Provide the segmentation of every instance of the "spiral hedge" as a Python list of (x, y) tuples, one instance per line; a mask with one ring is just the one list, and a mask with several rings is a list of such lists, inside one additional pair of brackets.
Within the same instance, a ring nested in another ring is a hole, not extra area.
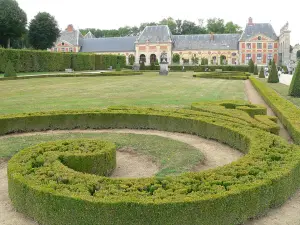
[[(173, 177), (156, 177), (133, 179), (114, 179), (103, 176), (79, 172), (58, 161), (48, 153), (42, 155), (47, 156), (40, 167), (35, 167), (27, 160), (33, 153), (37, 160), (43, 152), (44, 145), (27, 149), (14, 156), (8, 164), (9, 195), (15, 208), (19, 211), (33, 218), (41, 224), (89, 224), (120, 224), (124, 225), (141, 224), (165, 225), (170, 224), (206, 224), (238, 224), (266, 212), (269, 208), (278, 206), (287, 200), (300, 185), (300, 150), (298, 146), (289, 144), (277, 135), (273, 134), (265, 127), (255, 126), (256, 122), (249, 115), (247, 120), (242, 119), (247, 115), (238, 107), (253, 109), (253, 106), (246, 103), (242, 106), (233, 102), (229, 108), (227, 101), (227, 105), (213, 104), (214, 110), (205, 104), (194, 104), (197, 110), (179, 110), (127, 107), (116, 107), (91, 111), (63, 111), (0, 116), (0, 134), (3, 135), (14, 132), (24, 132), (61, 129), (98, 129), (117, 128), (152, 129), (193, 134), (225, 143), (247, 154), (239, 160), (228, 165), (214, 169), (195, 173), (187, 173)], [(269, 118), (271, 122), (275, 119)]]

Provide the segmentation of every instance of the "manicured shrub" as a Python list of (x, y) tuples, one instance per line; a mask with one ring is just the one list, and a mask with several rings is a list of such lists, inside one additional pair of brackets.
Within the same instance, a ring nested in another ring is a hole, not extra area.
[(180, 62), (180, 55), (176, 53), (174, 54), (173, 54), (172, 58), (172, 62), (176, 64), (179, 64)]
[(265, 78), (264, 71), (263, 67), (261, 67), (259, 75), (259, 78)]
[(278, 73), (275, 62), (273, 59), (271, 70), (270, 73), (268, 77), (268, 83), (278, 83), (279, 81)]
[(129, 65), (133, 65), (135, 61), (135, 57), (132, 53), (130, 56), (129, 54), (128, 62), (129, 60)]
[[(70, 169), (58, 161), (53, 161), (52, 154), (59, 153), (53, 148), (52, 152), (41, 157), (37, 154), (27, 154), (27, 151), (22, 151), (11, 159), (8, 164), (8, 175), (9, 195), (15, 208), (19, 211), (35, 219), (39, 224), (120, 224), (124, 225), (139, 224), (165, 224), (186, 225), (203, 224), (207, 225), (224, 224), (240, 224), (249, 218), (263, 214), (271, 207), (279, 206), (284, 202), (300, 187), (300, 150), (299, 146), (289, 144), (281, 138), (255, 125), (255, 115), (244, 120), (246, 113), (240, 109), (231, 116), (234, 107), (252, 108), (252, 105), (240, 105), (236, 103), (227, 102), (222, 105), (214, 105), (214, 112), (206, 105), (197, 104), (197, 110), (140, 108), (134, 107), (112, 107), (105, 109), (85, 111), (72, 111), (50, 112), (0, 116), (0, 134), (19, 132), (61, 129), (106, 129), (111, 128), (152, 129), (193, 134), (221, 142), (249, 154), (235, 162), (225, 166), (202, 172), (188, 173), (173, 177), (157, 177), (134, 179), (114, 179), (78, 172)], [(43, 152), (40, 147), (38, 153)]]
[(220, 79), (224, 79), (241, 80), (247, 80), (250, 74), (237, 71), (228, 72), (228, 71), (220, 72), (207, 72), (197, 73), (192, 76), (194, 77), (203, 78)]
[(121, 67), (120, 64), (117, 64), (116, 67), (116, 71), (121, 71)]
[(252, 57), (249, 61), (248, 66), (249, 64), (249, 68), (248, 72), (250, 73), (254, 73), (254, 66), (255, 68), (254, 63), (252, 59)]
[(156, 70), (156, 66), (154, 62), (152, 62), (150, 66), (150, 70)]
[(126, 65), (126, 58), (125, 56), (113, 55), (107, 55), (103, 54), (97, 55), (99, 54), (95, 55), (95, 69), (98, 70), (107, 70), (110, 66), (114, 69), (116, 69), (118, 63), (120, 64), (120, 68), (124, 68)]
[(289, 95), (295, 97), (300, 97), (300, 62), (298, 62), (298, 63), (293, 76), (289, 89)]
[(140, 64), (140, 70), (146, 70), (145, 63), (142, 61)]
[(258, 69), (257, 65), (255, 65), (254, 70), (254, 75), (258, 75)]
[(12, 61), (8, 61), (6, 65), (5, 74), (4, 72), (4, 77), (16, 77), (16, 73), (14, 68), (11, 62)]
[(300, 125), (299, 123), (300, 109), (295, 105), (281, 96), (274, 90), (262, 82), (254, 78), (250, 77), (250, 79), (252, 83), (256, 89), (272, 109), (275, 113), (276, 115), (285, 127), (286, 127), (293, 139), (296, 144), (300, 145)]

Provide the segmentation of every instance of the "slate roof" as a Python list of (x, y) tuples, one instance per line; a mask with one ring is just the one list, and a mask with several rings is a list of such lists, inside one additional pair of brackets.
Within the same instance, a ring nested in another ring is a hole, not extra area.
[(173, 42), (174, 46), (173, 50), (175, 51), (194, 50), (238, 50), (238, 42), (241, 35), (239, 34), (214, 34), (214, 40), (211, 40), (211, 35), (209, 34), (203, 34), (199, 35), (173, 35)]
[(278, 38), (271, 24), (269, 23), (255, 23), (251, 24), (247, 24), (247, 25), (243, 33), (242, 34), (240, 41), (244, 41), (254, 36), (255, 35), (261, 34), (266, 36), (274, 40), (277, 40)]
[(170, 42), (172, 41), (171, 39), (172, 35), (170, 30), (168, 26), (166, 25), (159, 25), (155, 26), (146, 26), (146, 27), (140, 35), (137, 40), (137, 43), (141, 44), (149, 42), (148, 43), (166, 42)]
[(132, 36), (130, 37), (117, 37), (105, 38), (101, 38), (83, 39), (82, 42), (82, 47), (81, 52), (134, 52), (135, 50), (135, 42), (137, 38), (138, 37)]
[(61, 41), (66, 41), (71, 44), (76, 46), (80, 45), (80, 39), (84, 38), (83, 37), (79, 30), (70, 31), (64, 30), (66, 31), (62, 31), (59, 38), (58, 39), (56, 43), (63, 42)]

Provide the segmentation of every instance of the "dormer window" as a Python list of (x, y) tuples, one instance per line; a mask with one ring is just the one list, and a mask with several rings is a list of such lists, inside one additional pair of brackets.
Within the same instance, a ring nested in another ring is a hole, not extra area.
[(261, 40), (262, 39), (261, 36), (258, 36), (258, 40)]
[(64, 44), (66, 43), (62, 42), (62, 46), (64, 46)]

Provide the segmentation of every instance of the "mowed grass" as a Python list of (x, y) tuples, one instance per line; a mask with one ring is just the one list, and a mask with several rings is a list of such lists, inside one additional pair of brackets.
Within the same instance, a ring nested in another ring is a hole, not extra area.
[(0, 137), (0, 158), (9, 158), (22, 149), (44, 142), (59, 140), (85, 138), (100, 139), (110, 141), (116, 143), (117, 149), (128, 148), (139, 154), (150, 156), (154, 162), (160, 166), (160, 171), (155, 175), (158, 176), (174, 175), (189, 171), (204, 160), (203, 154), (197, 149), (187, 144), (181, 142), (166, 138), (153, 135), (129, 134), (105, 133), (83, 133), (47, 134), (42, 134), (27, 136), (20, 136)]
[(190, 107), (191, 103), (199, 101), (207, 101), (225, 99), (236, 100), (234, 99), (246, 100), (246, 96), (244, 92), (244, 81), (228, 80), (206, 79), (192, 78), (193, 72), (174, 72), (169, 74), (169, 76), (159, 76), (157, 72), (148, 72), (143, 75), (139, 76), (107, 77), (67, 78), (38, 78), (26, 80), (18, 80), (4, 81), (0, 82), (0, 114), (6, 114), (41, 111), (89, 109), (118, 105), (154, 106), (165, 107)]
[(272, 88), (279, 94), (286, 99), (290, 101), (296, 105), (296, 106), (300, 107), (300, 98), (296, 98), (288, 95), (289, 91), (289, 86), (281, 83), (267, 83), (267, 81), (266, 79), (262, 79), (268, 86)]

